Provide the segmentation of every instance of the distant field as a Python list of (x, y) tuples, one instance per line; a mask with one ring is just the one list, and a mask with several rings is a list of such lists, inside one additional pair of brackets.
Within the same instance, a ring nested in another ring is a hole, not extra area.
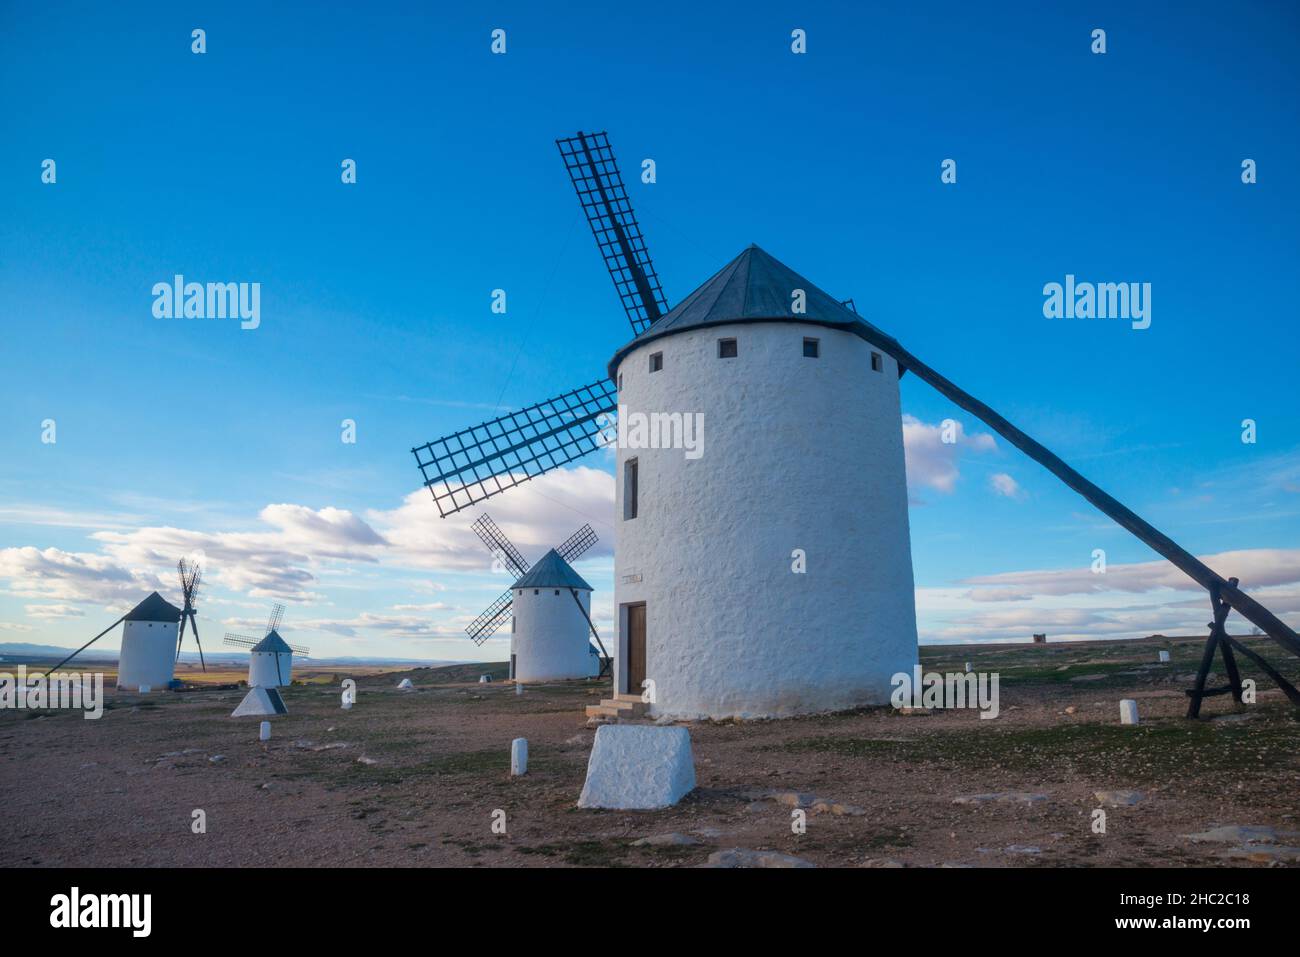
[[(293, 680), (295, 684), (318, 684), (322, 682), (336, 682), (347, 676), (358, 677), (408, 670), (401, 665), (347, 665), (324, 663), (317, 665), (310, 659), (294, 659)], [(175, 677), (188, 685), (200, 686), (235, 684), (248, 681), (248, 664), (210, 663), (205, 671), (198, 663), (178, 662), (175, 669)], [(117, 660), (87, 658), (74, 660), (63, 669), (105, 674), (105, 686), (115, 686), (117, 675)], [(8, 656), (0, 664), (0, 671), (13, 672), (20, 663), (25, 666), (29, 675), (36, 674), (58, 663), (57, 658)]]

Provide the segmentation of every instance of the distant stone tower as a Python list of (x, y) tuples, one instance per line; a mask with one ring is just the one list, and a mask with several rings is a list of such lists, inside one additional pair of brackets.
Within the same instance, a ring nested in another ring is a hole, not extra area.
[(897, 363), (858, 334), (869, 327), (852, 311), (754, 245), (616, 353), (608, 368), (618, 387), (620, 430), (632, 445), (639, 414), (703, 413), (703, 442), (695, 459), (679, 448), (617, 448), (615, 604), (617, 609), (616, 691), (640, 692), (645, 679), (654, 683), (650, 713), (690, 718), (783, 716), (888, 702), (893, 673), (910, 672), (918, 657)]
[(137, 690), (143, 685), (155, 690), (165, 689), (173, 680), (176, 660), (181, 610), (154, 592), (126, 614), (119, 658), (117, 684), (120, 689)]
[[(552, 548), (513, 585), (513, 617), (511, 641), (510, 676), (520, 682), (583, 678), (592, 675), (593, 661), (588, 620), (592, 587)], [(599, 669), (599, 659), (595, 659), (595, 668)]]

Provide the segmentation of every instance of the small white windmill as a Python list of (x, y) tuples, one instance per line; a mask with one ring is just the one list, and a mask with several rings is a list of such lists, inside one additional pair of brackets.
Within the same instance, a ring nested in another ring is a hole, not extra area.
[(291, 645), (284, 641), (278, 631), (286, 608), (282, 603), (274, 603), (264, 637), (259, 639), (244, 635), (226, 633), (224, 640), (226, 645), (250, 649), (249, 686), (253, 688), (275, 688), (290, 685), (292, 676), (292, 658), (295, 653), (305, 657), (309, 655), (309, 650), (306, 646)]

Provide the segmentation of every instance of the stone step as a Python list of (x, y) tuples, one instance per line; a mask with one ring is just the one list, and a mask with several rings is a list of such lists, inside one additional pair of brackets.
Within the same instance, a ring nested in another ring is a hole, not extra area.
[(647, 710), (647, 705), (638, 699), (633, 701), (614, 699), (605, 699), (600, 703), (605, 706), (616, 708), (623, 712), (641, 714)]
[(627, 714), (627, 712), (622, 712), (617, 708), (603, 704), (601, 705), (590, 705), (585, 707), (585, 715), (588, 717), (605, 717), (616, 718), (623, 714)]
[(632, 702), (633, 703), (644, 703), (640, 694), (626, 693), (616, 693), (613, 698), (608, 700)]

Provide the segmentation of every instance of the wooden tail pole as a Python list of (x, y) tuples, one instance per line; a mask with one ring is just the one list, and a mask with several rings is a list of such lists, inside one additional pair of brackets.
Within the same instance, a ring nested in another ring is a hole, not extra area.
[(46, 671), (46, 676), (56, 672), (97, 640), (101, 638), (125, 619), (125, 614), (104, 630), (53, 667)]
[(202, 650), (197, 625), (197, 621), (194, 612), (191, 610), (190, 621), (199, 655), (203, 672), (206, 673), (206, 664)]
[(586, 609), (582, 605), (576, 590), (570, 586), (569, 590), (587, 622), (601, 652), (602, 665), (599, 677), (605, 677), (609, 670), (611, 659)]
[(1217, 589), (1218, 599), (1256, 625), (1274, 641), (1292, 654), (1300, 656), (1300, 636), (1268, 610), (1238, 588), (1236, 581), (1223, 578), (1194, 556), (1086, 478), (1045, 447), (1016, 427), (991, 408), (973, 397), (918, 359), (894, 340), (873, 333), (871, 341), (889, 353), (904, 367), (962, 408), (980, 419), (1014, 446), (1041, 464), (1097, 508), (1212, 593)]

